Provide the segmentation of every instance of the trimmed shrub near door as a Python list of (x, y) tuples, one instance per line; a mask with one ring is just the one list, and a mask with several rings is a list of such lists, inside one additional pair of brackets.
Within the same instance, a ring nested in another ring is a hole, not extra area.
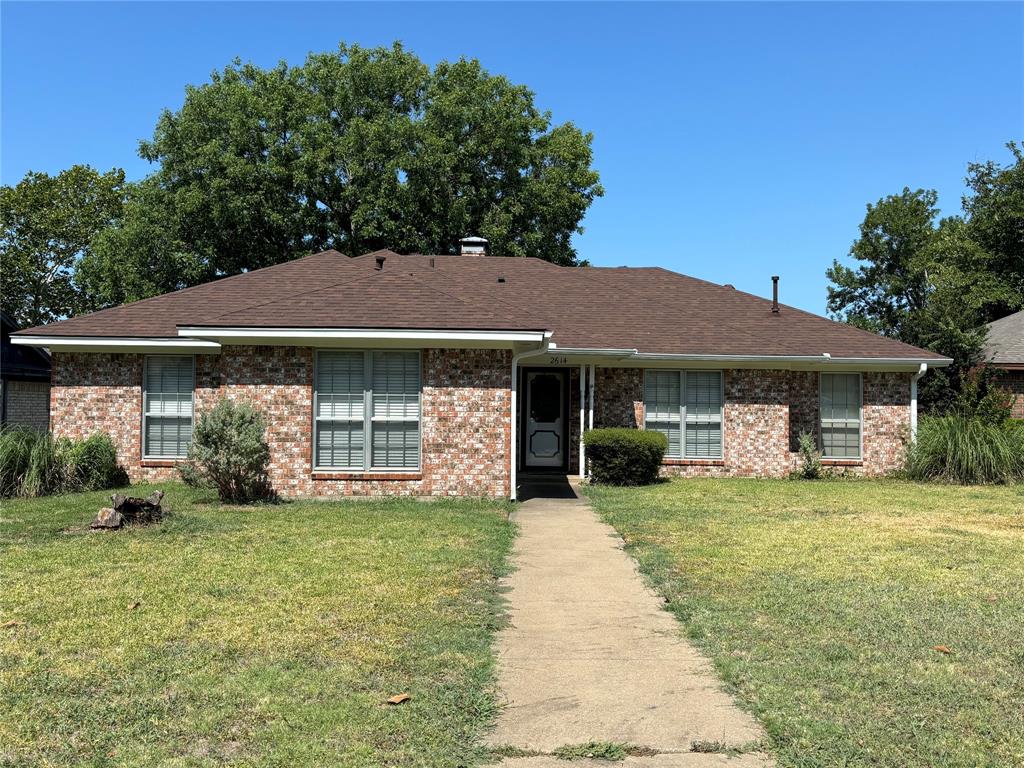
[(667, 437), (658, 432), (624, 428), (605, 428), (591, 430), (584, 433), (584, 442), (593, 482), (606, 485), (629, 486), (649, 484), (657, 479), (661, 463), (667, 448)]

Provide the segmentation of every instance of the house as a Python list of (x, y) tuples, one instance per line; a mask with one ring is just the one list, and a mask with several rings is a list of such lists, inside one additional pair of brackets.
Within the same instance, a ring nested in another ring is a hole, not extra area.
[(990, 323), (983, 352), (984, 359), (988, 365), (1000, 371), (996, 380), (1000, 387), (1009, 391), (1015, 396), (1011, 414), (1013, 418), (1024, 419), (1024, 310)]
[(866, 474), (882, 474), (899, 466), (905, 442), (916, 423), (916, 381), (930, 366), (946, 366), (948, 358), (736, 290), (658, 268), (569, 268), (536, 259), (490, 257), (479, 241), (468, 240), (459, 255), (403, 255), (384, 250), (353, 258), (332, 251), (18, 333), (16, 343), (48, 347), (53, 354), (52, 427), (55, 433), (79, 438), (101, 429), (112, 435), (126, 469), (134, 480), (168, 478), (187, 450), (194, 419), (221, 397), (251, 400), (267, 415), (273, 486), (285, 495), (463, 495), (513, 498), (521, 473), (585, 471), (581, 431), (592, 426), (625, 426), (663, 431), (669, 439), (664, 475), (784, 476), (794, 467), (799, 433), (816, 434), (828, 463)]
[(7, 312), (0, 311), (0, 384), (0, 426), (24, 426), (46, 431), (49, 422), (50, 376), (51, 371), (50, 358), (45, 350), (12, 344), (9, 336), (19, 328), (17, 324)]

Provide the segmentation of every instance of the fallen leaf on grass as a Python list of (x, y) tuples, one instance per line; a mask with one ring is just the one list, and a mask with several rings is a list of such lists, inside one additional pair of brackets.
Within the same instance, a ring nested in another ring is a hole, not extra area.
[(136, 601), (129, 605), (128, 608), (129, 611), (133, 611), (140, 607), (141, 603), (140, 601)]
[(23, 625), (24, 623), (23, 621), (15, 620), (10, 620), (3, 623), (0, 627), (5, 628), (11, 628)]
[(393, 705), (398, 705), (408, 701), (412, 698), (409, 693), (401, 693), (391, 697), (387, 699), (387, 703)]
[(938, 652), (949, 655), (953, 653), (951, 649), (944, 645), (937, 645), (932, 647), (932, 649)]
[(993, 603), (998, 601), (998, 599), (999, 599), (997, 595), (989, 595), (985, 597), (985, 601)]

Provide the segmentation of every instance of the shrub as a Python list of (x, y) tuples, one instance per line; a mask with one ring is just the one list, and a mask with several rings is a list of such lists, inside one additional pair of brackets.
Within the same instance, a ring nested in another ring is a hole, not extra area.
[(593, 482), (600, 484), (627, 486), (647, 484), (655, 481), (667, 447), (667, 438), (659, 432), (622, 428), (605, 428), (586, 431), (583, 437)]
[(85, 440), (75, 444), (70, 451), (71, 472), (78, 490), (97, 490), (116, 487), (127, 484), (128, 478), (123, 468), (118, 465), (115, 446), (110, 436), (105, 433), (96, 433)]
[(1005, 425), (992, 424), (981, 419), (955, 416), (921, 417), (916, 443), (908, 450), (906, 472), (910, 478), (920, 480), (941, 480), (964, 484), (1007, 483), (1024, 479), (1024, 431), (1009, 424)]
[(270, 452), (265, 437), (266, 424), (259, 411), (250, 404), (221, 399), (214, 408), (200, 417), (194, 429), (187, 462), (179, 469), (182, 480), (191, 485), (206, 485), (215, 487), (222, 502), (244, 503), (268, 498), (273, 494), (268, 479)]
[(0, 432), (0, 497), (21, 496), (35, 497), (82, 490), (96, 490), (124, 485), (128, 481), (124, 470), (117, 465), (116, 452), (109, 436), (100, 432), (83, 441), (76, 442), (66, 438), (55, 438), (49, 433), (23, 427), (11, 427)]
[(802, 479), (819, 479), (822, 475), (822, 463), (821, 456), (814, 438), (810, 433), (804, 432), (799, 435), (798, 442), (798, 451), (801, 465), (794, 475)]
[(960, 392), (953, 405), (953, 412), (963, 417), (978, 419), (988, 424), (999, 425), (1003, 424), (1010, 418), (1014, 401), (1014, 395), (998, 385), (998, 371), (990, 367), (980, 367), (972, 370), (963, 379)]

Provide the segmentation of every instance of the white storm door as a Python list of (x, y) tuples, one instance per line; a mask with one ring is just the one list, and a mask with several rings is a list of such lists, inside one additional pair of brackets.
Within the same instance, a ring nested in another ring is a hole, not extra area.
[(566, 443), (566, 415), (564, 411), (564, 395), (565, 373), (561, 371), (533, 371), (527, 373), (526, 467), (561, 467), (564, 462)]

